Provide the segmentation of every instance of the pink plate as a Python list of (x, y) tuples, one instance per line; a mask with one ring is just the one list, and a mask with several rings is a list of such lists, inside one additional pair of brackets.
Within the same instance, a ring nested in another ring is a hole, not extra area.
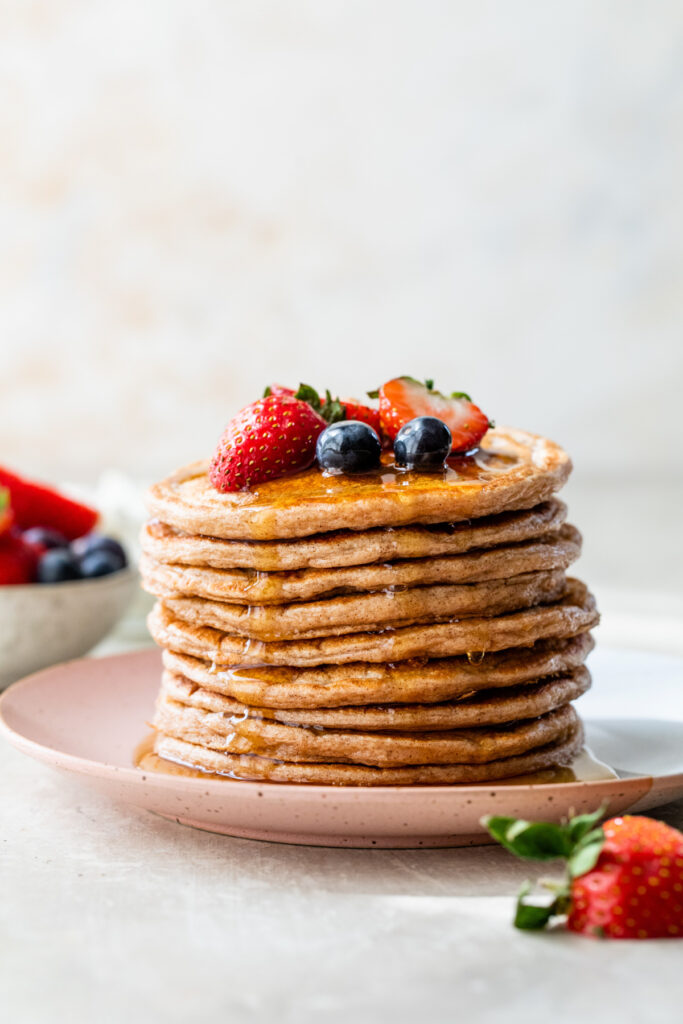
[[(613, 695), (613, 706), (628, 717), (590, 720), (588, 703), (580, 707), (588, 722), (589, 742), (595, 756), (614, 766), (621, 777), (587, 782), (461, 786), (362, 788), (311, 786), (175, 776), (140, 770), (133, 765), (134, 751), (147, 732), (162, 667), (157, 650), (146, 650), (114, 657), (76, 661), (48, 669), (11, 686), (0, 701), (0, 731), (19, 750), (58, 769), (82, 775), (83, 780), (117, 800), (143, 808), (184, 824), (232, 836), (323, 846), (406, 848), (475, 845), (488, 841), (479, 818), (490, 813), (556, 819), (573, 809), (578, 812), (594, 809), (605, 799), (611, 813), (651, 808), (683, 796), (683, 721), (660, 721), (637, 716), (637, 705), (626, 706), (624, 669), (601, 653), (603, 682), (602, 705)], [(680, 688), (682, 664), (663, 666), (650, 657), (652, 674), (664, 673), (672, 693)], [(638, 675), (638, 692), (651, 691)], [(612, 652), (618, 663), (626, 652)]]

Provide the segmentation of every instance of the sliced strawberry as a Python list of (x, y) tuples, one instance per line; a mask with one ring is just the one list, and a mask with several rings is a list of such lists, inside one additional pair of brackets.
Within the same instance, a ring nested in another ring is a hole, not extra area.
[(10, 494), (8, 489), (0, 487), (0, 536), (6, 533), (12, 525), (14, 520), (14, 514), (10, 504)]
[(214, 487), (223, 492), (232, 492), (251, 487), (267, 480), (277, 478), (308, 467), (314, 461), (317, 438), (327, 425), (324, 419), (306, 402), (290, 396), (271, 394), (242, 409), (228, 424), (213, 456), (209, 476)]
[(27, 480), (0, 466), (0, 486), (9, 489), (16, 525), (23, 530), (37, 526), (48, 527), (60, 532), (70, 541), (91, 531), (97, 522), (98, 514), (95, 509), (70, 499), (51, 487)]
[[(387, 435), (393, 440), (404, 424), (419, 416), (431, 416), (442, 420), (449, 428), (452, 435), (454, 452), (463, 452), (476, 448), (491, 424), (487, 416), (471, 400), (464, 392), (455, 392), (448, 397), (433, 389), (433, 381), (426, 381), (424, 385), (411, 377), (405, 376), (393, 379), (383, 385), (377, 393), (382, 426)], [(370, 397), (375, 397), (375, 393), (370, 393)]]
[(0, 538), (0, 585), (20, 585), (34, 582), (37, 561), (35, 552), (23, 540), (20, 534), (11, 531)]

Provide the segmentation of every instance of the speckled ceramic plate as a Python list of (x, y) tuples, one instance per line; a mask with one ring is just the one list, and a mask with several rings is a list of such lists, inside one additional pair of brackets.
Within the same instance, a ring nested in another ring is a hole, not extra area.
[(349, 788), (258, 783), (226, 779), (181, 777), (140, 770), (134, 766), (134, 754), (146, 732), (159, 682), (160, 654), (154, 649), (110, 658), (81, 660), (49, 669), (11, 686), (0, 701), (0, 732), (18, 749), (61, 770), (77, 774), (115, 800), (130, 803), (186, 825), (235, 836), (309, 845), (363, 847), (441, 847), (486, 843), (479, 821), (487, 813), (549, 818), (593, 809), (606, 799), (610, 812), (644, 811), (683, 796), (683, 659), (625, 651), (598, 651), (591, 659), (595, 688), (579, 702), (586, 723), (588, 743), (595, 756), (615, 769), (619, 777), (586, 781), (426, 787)]

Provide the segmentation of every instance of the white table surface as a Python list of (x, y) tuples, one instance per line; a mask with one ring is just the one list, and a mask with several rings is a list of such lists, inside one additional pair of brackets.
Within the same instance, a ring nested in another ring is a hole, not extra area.
[[(356, 1022), (451, 1021), (464, 1015), (471, 1021), (578, 1021), (583, 1014), (607, 1022), (674, 1022), (683, 1014), (683, 943), (670, 940), (651, 942), (600, 942), (558, 932), (540, 935), (516, 932), (511, 924), (515, 891), (530, 869), (494, 847), (427, 851), (367, 851), (296, 847), (227, 838), (185, 828), (129, 808), (117, 808), (79, 782), (33, 762), (3, 743), (0, 747), (1, 799), (0, 999), (7, 1024), (141, 1022), (171, 1024), (209, 1019), (266, 1022)], [(683, 801), (657, 812), (667, 822), (683, 828)]]

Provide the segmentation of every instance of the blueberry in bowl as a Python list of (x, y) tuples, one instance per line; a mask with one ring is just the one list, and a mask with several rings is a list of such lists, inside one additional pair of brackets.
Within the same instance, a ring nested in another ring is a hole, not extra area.
[(125, 611), (137, 590), (137, 573), (129, 567), (126, 553), (119, 542), (93, 531), (98, 518), (97, 512), (62, 495), (58, 490), (29, 482), (0, 467), (0, 689), (19, 678), (49, 665), (84, 655), (110, 632)]
[(124, 568), (127, 564), (127, 555), (121, 544), (113, 538), (93, 533), (74, 541), (71, 546), (71, 551), (78, 561), (81, 578), (91, 578), (108, 575)]

